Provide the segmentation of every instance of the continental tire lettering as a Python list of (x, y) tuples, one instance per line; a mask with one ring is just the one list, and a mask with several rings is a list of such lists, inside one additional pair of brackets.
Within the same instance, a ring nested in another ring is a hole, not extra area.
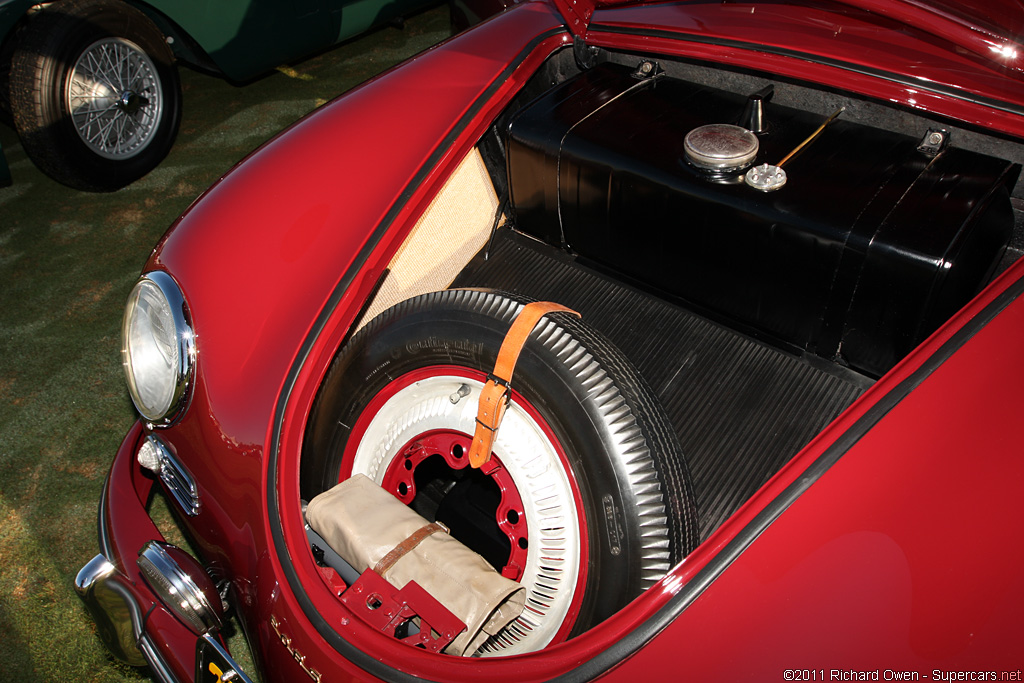
[(472, 358), (479, 357), (483, 352), (483, 344), (460, 340), (440, 340), (434, 337), (428, 337), (428, 338), (411, 341), (405, 345), (404, 350), (411, 355), (415, 355), (425, 349), (429, 349), (442, 346), (456, 356), (464, 356)]
[(620, 523), (621, 513), (615, 504), (614, 498), (610, 495), (605, 495), (602, 499), (602, 506), (604, 510), (609, 548), (610, 553), (616, 556), (621, 554), (622, 550), (622, 543), (623, 531)]

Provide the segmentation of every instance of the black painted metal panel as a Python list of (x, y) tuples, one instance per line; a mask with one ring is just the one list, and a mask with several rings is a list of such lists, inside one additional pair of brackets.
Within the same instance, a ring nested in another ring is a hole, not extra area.
[[(779, 191), (765, 193), (745, 185), (740, 175), (712, 178), (686, 162), (682, 143), (688, 131), (708, 123), (740, 123), (747, 97), (667, 77), (636, 79), (627, 68), (606, 63), (556, 87), (517, 114), (510, 126), (508, 152), (510, 186), (517, 228), (588, 258), (624, 276), (684, 301), (742, 330), (880, 376), (982, 287), (1007, 243), (1013, 225), (1008, 192), (1020, 168), (996, 158), (951, 147), (935, 157), (918, 150), (918, 139), (838, 119), (785, 166), (790, 181)], [(757, 163), (779, 162), (822, 124), (822, 116), (768, 103)]]

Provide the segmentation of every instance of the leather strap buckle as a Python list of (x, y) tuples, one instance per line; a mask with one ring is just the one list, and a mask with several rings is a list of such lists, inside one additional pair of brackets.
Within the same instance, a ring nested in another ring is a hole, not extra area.
[(554, 302), (534, 302), (525, 305), (513, 322), (501, 345), (493, 372), (489, 374), (480, 396), (475, 431), (468, 457), (470, 465), (475, 468), (479, 468), (489, 461), (495, 437), (511, 398), (511, 380), (519, 355), (529, 336), (542, 317), (553, 312), (566, 312), (578, 317), (579, 313)]

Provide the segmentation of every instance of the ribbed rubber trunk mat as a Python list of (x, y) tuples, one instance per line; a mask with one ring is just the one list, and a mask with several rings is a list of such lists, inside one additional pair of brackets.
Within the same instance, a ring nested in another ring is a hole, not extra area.
[(650, 295), (619, 284), (568, 259), (555, 250), (502, 229), (496, 235), (487, 260), (478, 255), (452, 286), (497, 288), (542, 300), (553, 300), (580, 311), (584, 320), (610, 338), (633, 362), (660, 399), (673, 424), (687, 458), (699, 510), (702, 540), (712, 532), (829, 422), (858, 397), (867, 383), (833, 374)]

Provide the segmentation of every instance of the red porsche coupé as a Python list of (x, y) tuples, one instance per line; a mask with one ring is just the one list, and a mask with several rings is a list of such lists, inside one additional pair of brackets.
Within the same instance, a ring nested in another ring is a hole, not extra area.
[[(123, 357), (131, 394), (141, 416), (115, 457), (100, 506), (100, 554), (83, 568), (76, 584), (113, 653), (167, 681), (248, 679), (221, 639), (227, 609), (238, 615), (262, 681), (903, 680), (1020, 680), (1024, 657), (1024, 241), (1024, 9), (1015, 0), (688, 0), (628, 4), (617, 0), (526, 0), (348, 93), (262, 146), (199, 199), (157, 245), (125, 309)], [(171, 546), (146, 511), (156, 495), (169, 499), (189, 547)]]

